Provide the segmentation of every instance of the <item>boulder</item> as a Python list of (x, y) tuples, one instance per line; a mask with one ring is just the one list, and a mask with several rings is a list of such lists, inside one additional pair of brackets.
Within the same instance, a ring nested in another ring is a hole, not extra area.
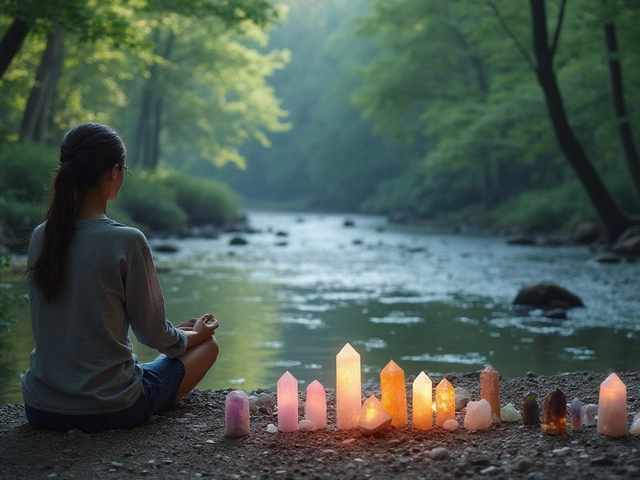
[(521, 288), (513, 302), (514, 305), (524, 305), (538, 307), (545, 309), (579, 307), (584, 306), (583, 302), (578, 296), (566, 289), (552, 282), (546, 281), (539, 281), (527, 285)]
[(601, 263), (620, 263), (622, 259), (620, 255), (612, 252), (603, 252), (594, 256), (591, 260)]
[(640, 256), (640, 226), (633, 226), (626, 230), (616, 241), (611, 250), (612, 252), (623, 255), (634, 256)]
[(248, 243), (248, 241), (241, 237), (236, 237), (238, 236), (231, 238), (230, 242), (229, 240), (229, 245), (236, 246), (240, 246), (247, 245)]
[(508, 245), (535, 245), (536, 243), (535, 239), (532, 235), (521, 233), (515, 234), (507, 237), (506, 242)]
[(598, 223), (590, 221), (586, 221), (579, 224), (573, 234), (573, 239), (574, 243), (579, 244), (589, 244), (593, 243), (598, 240), (601, 235), (602, 231), (600, 226)]
[(175, 253), (179, 251), (178, 247), (175, 246), (170, 244), (160, 244), (153, 247), (153, 250), (160, 253)]

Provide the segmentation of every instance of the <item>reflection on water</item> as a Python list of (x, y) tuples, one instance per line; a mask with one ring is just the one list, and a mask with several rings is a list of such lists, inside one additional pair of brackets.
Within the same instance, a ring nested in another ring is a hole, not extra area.
[[(601, 265), (590, 261), (586, 247), (508, 247), (501, 238), (442, 234), (388, 225), (382, 217), (350, 216), (356, 227), (343, 227), (345, 216), (250, 212), (251, 223), (263, 232), (247, 236), (248, 246), (229, 247), (229, 234), (214, 240), (192, 239), (175, 241), (180, 253), (156, 255), (169, 318), (175, 323), (211, 311), (220, 321), (217, 337), (222, 350), (214, 369), (206, 376), (199, 388), (275, 388), (276, 380), (288, 369), (303, 385), (317, 379), (327, 387), (335, 387), (335, 356), (348, 341), (361, 353), (364, 382), (378, 382), (379, 371), (392, 359), (409, 374), (478, 370), (490, 362), (505, 376), (521, 376), (530, 370), (543, 374), (580, 370), (637, 370), (640, 366), (640, 354), (635, 346), (640, 327), (637, 317), (640, 305), (636, 280), (640, 264)], [(581, 296), (587, 308), (570, 310), (567, 321), (549, 320), (536, 311), (528, 313), (514, 311), (510, 305), (521, 285), (539, 280), (553, 280)], [(26, 368), (32, 343), (26, 313), (22, 311), (15, 344), (0, 375), (0, 403), (21, 401), (18, 374)], [(142, 362), (152, 359), (156, 352), (137, 344), (135, 350)], [(287, 231), (286, 246), (276, 245), (284, 237), (276, 237), (277, 231)]]

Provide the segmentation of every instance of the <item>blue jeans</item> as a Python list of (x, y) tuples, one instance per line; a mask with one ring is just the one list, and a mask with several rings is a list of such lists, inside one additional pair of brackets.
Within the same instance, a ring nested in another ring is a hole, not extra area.
[(77, 429), (88, 432), (117, 429), (128, 429), (141, 424), (150, 416), (168, 408), (175, 402), (179, 388), (185, 374), (184, 364), (179, 358), (170, 359), (164, 355), (161, 355), (153, 361), (139, 366), (143, 368), (142, 387), (142, 392), (136, 403), (124, 410), (110, 413), (83, 415), (71, 415), (48, 412), (25, 405), (25, 411), (27, 419), (32, 426), (38, 428), (65, 432), (72, 429)]

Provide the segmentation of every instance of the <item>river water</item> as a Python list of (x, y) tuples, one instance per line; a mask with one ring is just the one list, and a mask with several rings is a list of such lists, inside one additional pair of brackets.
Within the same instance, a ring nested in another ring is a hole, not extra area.
[[(391, 359), (403, 368), (407, 377), (415, 374), (477, 371), (489, 363), (506, 377), (525, 375), (528, 371), (544, 374), (583, 370), (640, 370), (640, 351), (637, 347), (640, 334), (640, 298), (637, 280), (640, 263), (602, 264), (590, 261), (591, 254), (586, 247), (507, 246), (502, 237), (444, 233), (388, 224), (383, 216), (249, 212), (250, 224), (262, 232), (243, 236), (250, 242), (244, 246), (229, 246), (230, 233), (215, 239), (192, 239), (169, 241), (180, 249), (176, 254), (155, 254), (169, 319), (175, 323), (211, 311), (221, 323), (216, 335), (221, 347), (220, 358), (198, 388), (272, 389), (281, 375), (290, 370), (303, 387), (317, 378), (327, 388), (335, 388), (335, 356), (348, 341), (361, 355), (363, 382), (379, 382), (379, 372)], [(511, 304), (521, 286), (537, 280), (552, 280), (579, 295), (587, 307), (570, 310), (568, 320), (549, 320), (534, 311), (528, 314), (514, 310)], [(0, 403), (22, 401), (19, 388), (20, 374), (28, 365), (28, 352), (33, 348), (27, 310), (18, 311), (19, 322), (14, 326), (13, 344), (4, 356), (0, 378)], [(142, 362), (152, 359), (157, 353), (136, 343), (136, 352)], [(346, 218), (354, 221), (354, 227), (344, 227)]]

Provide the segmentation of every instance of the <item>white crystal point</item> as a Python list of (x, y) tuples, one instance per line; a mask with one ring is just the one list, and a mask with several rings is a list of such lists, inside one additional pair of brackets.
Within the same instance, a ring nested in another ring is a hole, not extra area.
[(457, 420), (451, 419), (449, 420), (448, 420), (443, 424), (443, 428), (448, 431), (453, 431), (457, 430), (459, 425), (458, 424)]
[(472, 401), (468, 402), (464, 419), (464, 428), (471, 431), (481, 430), (489, 428), (492, 423), (492, 418), (491, 407), (489, 403), (486, 399), (482, 399), (476, 402)]
[(522, 417), (520, 412), (517, 410), (513, 404), (510, 403), (501, 408), (501, 417), (502, 421), (509, 422), (515, 422), (520, 421)]
[(633, 435), (640, 435), (640, 413), (637, 413), (634, 417), (633, 421), (630, 428), (629, 433)]

